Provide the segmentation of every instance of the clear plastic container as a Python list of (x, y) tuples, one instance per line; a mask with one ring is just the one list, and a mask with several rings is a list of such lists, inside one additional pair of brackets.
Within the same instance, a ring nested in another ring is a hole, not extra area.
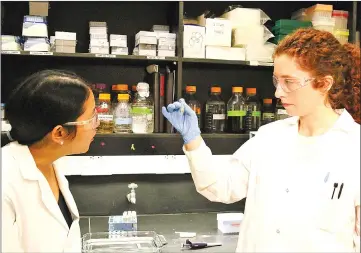
[(167, 244), (164, 236), (158, 234), (152, 231), (119, 231), (116, 233), (106, 232), (88, 233), (83, 235), (82, 240), (82, 253), (92, 253), (99, 252), (103, 253), (116, 252), (155, 252), (160, 253), (163, 246)]
[(316, 5), (310, 7), (306, 9), (306, 12), (310, 20), (315, 20), (322, 19), (326, 18), (327, 19), (332, 17), (333, 6), (331, 5), (320, 4), (316, 4)]
[(99, 127), (97, 128), (97, 132), (102, 134), (107, 133), (113, 133), (114, 124), (113, 119), (113, 117), (110, 94), (108, 93), (103, 93), (99, 94), (99, 101), (96, 109), (98, 114), (99, 123), (100, 123)]
[(232, 87), (232, 92), (233, 94), (227, 104), (227, 132), (232, 133), (243, 133), (245, 132), (244, 119), (245, 115), (246, 117), (245, 99), (243, 96), (243, 87)]
[(138, 134), (153, 133), (154, 129), (154, 104), (152, 99), (149, 93), (149, 83), (140, 82), (137, 86), (137, 91), (136, 96), (132, 104), (132, 132)]
[(332, 16), (335, 20), (335, 29), (347, 29), (348, 17), (348, 11), (338, 10), (333, 10), (332, 15)]
[(205, 119), (204, 128), (205, 132), (210, 133), (218, 133), (223, 132), (225, 131), (226, 119), (226, 103), (222, 100), (221, 95), (221, 88), (219, 87), (212, 87), (210, 96), (206, 103), (205, 110)]
[(196, 93), (196, 86), (186, 86), (186, 93), (185, 100), (188, 105), (189, 105), (196, 114), (197, 115), (199, 128), (201, 128), (201, 104), (197, 99), (195, 95)]
[(265, 125), (274, 121), (275, 119), (275, 112), (273, 107), (273, 103), (272, 99), (268, 98), (264, 98), (266, 99), (263, 99), (262, 118), (262, 125)]
[(332, 33), (334, 33), (333, 32), (335, 25), (335, 20), (332, 18), (328, 19), (313, 20), (312, 23), (314, 28), (322, 31), (326, 31)]
[(252, 131), (257, 131), (258, 129), (261, 125), (261, 113), (260, 104), (257, 96), (257, 92), (256, 88), (247, 88), (246, 91), (246, 117), (244, 118), (245, 122), (246, 133), (248, 133)]
[(132, 123), (131, 114), (131, 106), (129, 102), (129, 95), (127, 94), (118, 94), (118, 102), (115, 108), (114, 109), (114, 133), (131, 133), (131, 127)]
[(334, 33), (334, 36), (338, 39), (341, 44), (344, 44), (348, 42), (349, 36), (349, 30), (347, 29), (335, 29), (333, 33)]

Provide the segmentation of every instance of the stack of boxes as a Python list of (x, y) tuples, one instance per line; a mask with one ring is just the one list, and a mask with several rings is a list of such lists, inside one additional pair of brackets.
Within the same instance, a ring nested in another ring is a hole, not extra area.
[(285, 19), (281, 19), (281, 20), (276, 21), (275, 25), (272, 29), (272, 33), (273, 32), (275, 36), (273, 39), (276, 44), (278, 44), (282, 39), (296, 30), (300, 28), (312, 27), (312, 23), (309, 21), (289, 20)]
[(267, 43), (267, 40), (275, 36), (263, 25), (270, 19), (263, 11), (259, 9), (241, 8), (235, 8), (223, 14), (222, 17), (230, 21), (232, 29), (232, 47), (236, 47), (245, 48), (246, 52), (246, 61), (254, 61), (271, 62), (273, 61), (272, 56), (276, 45), (271, 43)]
[(127, 55), (129, 54), (127, 44), (127, 36), (125, 35), (110, 34), (110, 40), (111, 54), (120, 55)]
[(161, 25), (153, 25), (152, 30), (156, 34), (157, 40), (157, 56), (162, 57), (175, 57), (176, 53), (175, 54), (176, 46), (176, 34), (174, 33), (169, 33), (169, 26)]
[(90, 20), (89, 25), (90, 42), (89, 51), (90, 53), (99, 54), (109, 54), (109, 44), (107, 30), (107, 26), (106, 22), (101, 22), (91, 21)]
[(66, 32), (56, 31), (55, 34), (54, 50), (55, 52), (64, 53), (75, 53), (76, 51), (76, 33)]
[(157, 49), (156, 51), (157, 45), (157, 38), (156, 33), (152, 32), (145, 31), (141, 31), (136, 34), (135, 39), (135, 47), (133, 51), (133, 55), (152, 56), (156, 57), (157, 53)]

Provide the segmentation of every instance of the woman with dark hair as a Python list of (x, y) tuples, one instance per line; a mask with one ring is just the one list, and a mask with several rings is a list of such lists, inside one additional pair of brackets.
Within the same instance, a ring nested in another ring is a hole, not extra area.
[(6, 108), (6, 115), (12, 127), (10, 134), (12, 142), (2, 148), (2, 252), (81, 252), (81, 237), (79, 223), (79, 215), (77, 207), (69, 188), (67, 180), (62, 173), (63, 164), (57, 159), (69, 155), (87, 152), (99, 125), (93, 94), (86, 81), (74, 74), (59, 71), (45, 70), (32, 75), (16, 88), (8, 100)]
[(285, 38), (275, 50), (273, 81), (276, 88), (275, 96), (281, 100), (290, 117), (261, 127), (255, 136), (249, 140), (236, 151), (229, 162), (220, 168), (214, 166), (211, 152), (201, 137), (196, 115), (183, 99), (179, 101), (162, 108), (164, 115), (182, 135), (185, 143), (183, 149), (189, 161), (192, 175), (197, 191), (213, 202), (233, 203), (247, 197), (244, 217), (240, 230), (237, 252), (360, 252), (360, 71), (360, 48), (350, 44), (341, 45), (331, 33), (312, 29), (300, 29)]

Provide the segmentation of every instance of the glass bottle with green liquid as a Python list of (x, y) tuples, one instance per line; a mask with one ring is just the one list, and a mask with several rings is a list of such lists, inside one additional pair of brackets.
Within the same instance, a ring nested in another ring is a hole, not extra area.
[(245, 100), (243, 96), (243, 87), (232, 87), (232, 96), (228, 102), (227, 105), (227, 132), (232, 133), (244, 133), (245, 131), (245, 122), (244, 117), (245, 119), (246, 113)]
[(257, 96), (257, 92), (256, 88), (247, 88), (246, 91), (246, 116), (244, 117), (246, 133), (248, 133), (252, 131), (257, 131), (261, 125), (261, 111), (260, 107), (261, 107)]

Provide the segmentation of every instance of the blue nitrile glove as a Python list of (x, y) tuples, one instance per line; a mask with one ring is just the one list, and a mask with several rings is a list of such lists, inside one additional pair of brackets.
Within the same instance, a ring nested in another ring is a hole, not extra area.
[(185, 103), (184, 99), (181, 98), (180, 100), (168, 105), (166, 109), (163, 105), (162, 110), (163, 114), (178, 132), (182, 135), (183, 139), (186, 144), (193, 140), (200, 135), (201, 132), (198, 125), (198, 119), (195, 112)]

